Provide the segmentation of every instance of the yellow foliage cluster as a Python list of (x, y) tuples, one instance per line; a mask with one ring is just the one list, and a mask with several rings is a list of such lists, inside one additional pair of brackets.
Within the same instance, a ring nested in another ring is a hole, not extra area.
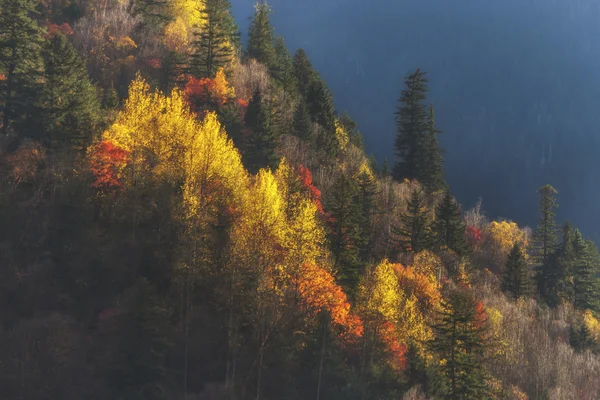
[(415, 255), (413, 263), (413, 267), (417, 273), (421, 274), (427, 277), (431, 283), (435, 283), (441, 275), (441, 272), (444, 267), (442, 261), (439, 256), (428, 250), (424, 250)]
[(600, 341), (600, 321), (594, 317), (590, 310), (585, 310), (583, 317), (583, 322), (586, 327), (595, 341)]
[(349, 142), (349, 136), (340, 122), (336, 118), (335, 125), (335, 130), (336, 138), (338, 142), (339, 148), (343, 150), (348, 146)]
[(190, 111), (182, 93), (176, 88), (169, 97), (157, 91), (151, 91), (149, 86), (139, 75), (130, 85), (128, 98), (123, 109), (119, 112), (115, 121), (103, 134), (103, 140), (111, 143), (118, 147), (131, 152), (131, 178), (135, 183), (144, 179), (165, 180), (175, 183), (182, 183), (184, 203), (188, 217), (209, 211), (210, 207), (216, 207), (216, 197), (226, 198), (231, 207), (239, 207), (243, 202), (247, 185), (247, 174), (242, 165), (240, 155), (223, 130), (215, 114), (210, 113), (200, 123)]
[(427, 276), (418, 272), (414, 268), (390, 263), (386, 259), (371, 270), (360, 289), (359, 301), (361, 305), (361, 312), (366, 324), (373, 329), (373, 325), (377, 326), (383, 323), (392, 323), (395, 327), (397, 337), (405, 346), (412, 342), (423, 357), (427, 360), (431, 359), (426, 350), (425, 342), (431, 338), (432, 333), (427, 322), (427, 318), (430, 312), (438, 306), (441, 296), (434, 282)]
[(188, 51), (192, 38), (193, 33), (199, 29), (201, 30), (206, 23), (203, 12), (205, 7), (204, 1), (192, 0), (173, 0), (171, 3), (171, 13), (173, 20), (165, 27), (164, 38), (165, 45), (171, 50), (183, 53)]
[(227, 80), (224, 68), (220, 68), (217, 72), (214, 79), (214, 90), (216, 95), (220, 98), (224, 99), (235, 98), (235, 91), (234, 87), (229, 84)]
[(519, 228), (516, 223), (509, 221), (492, 221), (486, 229), (487, 236), (491, 243), (491, 249), (495, 259), (499, 263), (503, 263), (514, 245), (518, 243), (522, 246), (525, 251), (528, 245), (528, 238), (525, 232)]
[(172, 21), (165, 27), (164, 38), (164, 42), (168, 49), (181, 53), (185, 53), (189, 48), (190, 36), (189, 31), (187, 26), (182, 18), (177, 18)]

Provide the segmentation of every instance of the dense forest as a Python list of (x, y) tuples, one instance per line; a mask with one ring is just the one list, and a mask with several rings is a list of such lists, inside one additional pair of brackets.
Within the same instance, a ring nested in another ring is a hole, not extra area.
[(331, 91), (302, 48), (292, 54), (270, 23), (271, 7), (263, 0), (256, 4), (244, 46), (228, 0), (0, 0), (0, 346), (0, 398), (5, 399), (187, 399), (192, 400), (265, 399), (600, 399), (600, 251), (573, 225), (556, 217), (561, 194), (550, 185), (529, 189), (539, 198), (538, 224), (533, 230), (506, 219), (489, 221), (480, 202), (468, 211), (459, 204), (445, 180), (444, 157), (433, 105), (428, 99), (428, 74), (417, 66), (404, 74), (393, 119), (396, 125), (395, 158), (390, 164), (367, 157), (359, 128), (348, 113), (337, 113)]

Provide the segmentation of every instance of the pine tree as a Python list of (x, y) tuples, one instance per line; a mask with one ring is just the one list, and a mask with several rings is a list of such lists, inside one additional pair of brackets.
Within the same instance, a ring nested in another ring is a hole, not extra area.
[(492, 399), (492, 391), (489, 384), (489, 376), (486, 371), (484, 361), (491, 342), (489, 338), (487, 320), (484, 309), (471, 292), (459, 289), (451, 292), (446, 300), (442, 300), (436, 321), (432, 326), (434, 337), (430, 344), (430, 348), (435, 352), (442, 362), (440, 363), (437, 386), (437, 391), (443, 399)]
[(4, 75), (0, 82), (0, 105), (3, 114), (2, 127), (6, 130), (14, 122), (19, 122), (24, 120), (33, 113), (35, 101), (43, 68), (42, 57), (41, 57), (43, 41), (41, 37), (41, 30), (36, 21), (29, 16), (34, 12), (37, 2), (32, 0), (0, 0), (0, 12), (0, 75)]
[(377, 184), (374, 178), (370, 172), (361, 171), (356, 178), (357, 188), (357, 197), (359, 214), (357, 216), (358, 220), (359, 238), (359, 253), (361, 261), (368, 262), (371, 254), (374, 217), (377, 211), (375, 197), (377, 193)]
[(275, 38), (274, 48), (275, 52), (275, 65), (272, 72), (273, 76), (280, 86), (283, 91), (284, 96), (284, 100), (290, 97), (290, 96), (295, 97), (295, 93), (297, 89), (297, 85), (292, 58), (288, 50), (282, 37)]
[(401, 247), (403, 251), (417, 253), (431, 248), (434, 241), (429, 215), (424, 194), (421, 190), (414, 189), (410, 197), (407, 201), (406, 212), (400, 216), (400, 226), (392, 228), (392, 232), (399, 238), (395, 240)]
[(438, 141), (437, 136), (441, 132), (436, 128), (434, 110), (433, 105), (430, 105), (429, 114), (427, 122), (427, 128), (423, 139), (422, 150), (422, 157), (417, 160), (417, 180), (422, 183), (428, 192), (435, 192), (441, 190), (446, 189), (447, 185), (444, 180), (443, 161), (442, 150)]
[(385, 158), (381, 169), (381, 176), (385, 178), (389, 176), (390, 176), (390, 172), (389, 163), (387, 159), (388, 158)]
[(310, 86), (307, 97), (307, 103), (313, 121), (318, 123), (323, 128), (321, 133), (317, 138), (316, 144), (318, 149), (324, 152), (328, 158), (334, 158), (338, 153), (338, 144), (335, 132), (336, 131), (335, 122), (335, 112), (332, 94), (321, 78), (316, 78)]
[(141, 22), (137, 25), (136, 29), (141, 32), (147, 32), (153, 34), (162, 34), (166, 25), (173, 19), (169, 12), (169, 2), (166, 0), (131, 0), (133, 15), (138, 16), (137, 15), (141, 16)]
[(271, 9), (265, 0), (261, 0), (255, 6), (255, 13), (251, 21), (248, 35), (247, 56), (255, 59), (266, 66), (270, 69), (274, 67), (276, 58), (273, 29), (269, 19)]
[(138, 399), (165, 399), (163, 384), (166, 377), (165, 363), (168, 346), (167, 334), (168, 316), (158, 301), (153, 288), (145, 278), (141, 278), (135, 285), (125, 292), (123, 300), (123, 309), (118, 317), (117, 328), (115, 365), (113, 366), (114, 386), (118, 393), (117, 398)]
[(555, 215), (555, 210), (557, 206), (556, 197), (557, 192), (551, 185), (545, 185), (538, 190), (540, 197), (540, 218), (537, 228), (534, 242), (536, 250), (536, 260), (537, 264), (536, 271), (536, 277), (538, 289), (542, 298), (548, 298), (551, 284), (549, 283), (551, 272), (550, 258), (554, 251), (557, 243)]
[(79, 56), (67, 38), (61, 34), (55, 34), (48, 42), (43, 54), (45, 67), (44, 82), (39, 98), (40, 131), (44, 132), (44, 140), (49, 144), (57, 144), (61, 147), (66, 146), (83, 148), (89, 144), (93, 131), (99, 121), (99, 103), (95, 87), (90, 83), (84, 61)]
[(573, 266), (574, 302), (574, 307), (584, 310), (588, 309), (597, 312), (600, 308), (600, 287), (598, 279), (598, 275), (600, 263), (600, 258), (598, 250), (593, 242), (589, 241), (584, 241), (581, 233), (577, 230), (574, 237), (574, 247), (577, 255), (577, 259)]
[(246, 112), (245, 121), (246, 125), (251, 131), (249, 142), (247, 147), (246, 160), (245, 164), (250, 172), (255, 173), (260, 169), (265, 167), (269, 167), (274, 170), (278, 164), (278, 158), (275, 152), (277, 141), (277, 136), (274, 128), (271, 114), (268, 106), (263, 99), (262, 94), (258, 87), (248, 105)]
[(576, 248), (575, 230), (568, 222), (562, 228), (563, 234), (561, 243), (548, 258), (547, 265), (544, 271), (545, 293), (543, 297), (547, 304), (553, 307), (557, 306), (563, 301), (570, 303), (574, 303), (574, 297), (573, 272), (581, 251)]
[(299, 138), (307, 141), (311, 139), (312, 135), (313, 126), (308, 108), (305, 101), (301, 98), (299, 100), (294, 113), (292, 125), (292, 133)]
[(510, 252), (502, 275), (501, 290), (511, 297), (516, 299), (530, 295), (532, 290), (531, 279), (529, 274), (527, 262), (521, 246), (517, 243), (513, 247)]
[(577, 329), (573, 326), (570, 327), (570, 343), (573, 348), (578, 352), (583, 352), (587, 350), (598, 351), (598, 345), (594, 339), (589, 329), (583, 321)]
[(219, 69), (226, 66), (233, 59), (235, 47), (236, 39), (238, 35), (236, 24), (230, 12), (231, 5), (229, 0), (205, 0), (202, 12), (202, 16), (205, 23), (201, 29), (197, 29), (194, 34), (194, 40), (192, 44), (193, 49), (190, 62), (189, 73), (201, 78), (213, 78)]
[(399, 101), (399, 105), (395, 114), (396, 117), (397, 135), (395, 143), (395, 150), (398, 160), (394, 167), (393, 176), (397, 181), (417, 179), (419, 175), (419, 161), (423, 156), (422, 152), (424, 136), (428, 130), (429, 126), (427, 108), (423, 103), (426, 99), (427, 87), (427, 80), (424, 72), (418, 70), (405, 78), (406, 89), (403, 90)]
[(436, 239), (439, 246), (445, 246), (452, 250), (458, 255), (462, 257), (468, 254), (469, 248), (465, 235), (466, 225), (462, 217), (460, 207), (447, 189), (441, 202), (436, 208), (436, 221), (434, 222), (433, 229), (436, 235)]
[(301, 48), (295, 52), (293, 59), (293, 71), (298, 86), (298, 90), (300, 94), (304, 99), (308, 98), (309, 89), (317, 75), (305, 51)]
[(356, 199), (358, 192), (357, 183), (342, 171), (334, 182), (330, 192), (330, 196), (326, 199), (325, 207), (329, 217), (329, 226), (328, 235), (335, 267), (338, 271), (344, 286), (352, 291), (356, 286), (360, 275), (359, 266), (360, 268), (359, 252), (360, 234), (358, 217), (360, 212)]

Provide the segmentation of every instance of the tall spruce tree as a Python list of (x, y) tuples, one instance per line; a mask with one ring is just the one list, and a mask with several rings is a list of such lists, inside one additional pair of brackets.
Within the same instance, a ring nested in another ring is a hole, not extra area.
[(452, 250), (458, 255), (462, 257), (468, 254), (469, 248), (465, 235), (466, 225), (462, 217), (460, 207), (447, 189), (442, 200), (436, 208), (436, 219), (433, 225), (433, 229), (436, 235), (436, 240), (439, 246), (445, 246)]
[(277, 135), (273, 125), (272, 117), (267, 103), (263, 99), (262, 92), (257, 88), (249, 102), (245, 117), (246, 126), (251, 130), (247, 146), (246, 158), (245, 163), (250, 172), (255, 173), (261, 168), (268, 167), (275, 169), (278, 164), (278, 158), (275, 152), (277, 141)]
[(375, 197), (377, 193), (377, 184), (372, 174), (368, 171), (362, 171), (356, 176), (357, 192), (357, 197), (359, 214), (357, 216), (358, 220), (359, 238), (359, 254), (361, 261), (368, 262), (371, 256), (371, 250), (373, 242), (373, 228), (374, 218), (377, 211)]
[(335, 268), (338, 270), (342, 283), (352, 292), (355, 288), (360, 276), (360, 234), (359, 221), (360, 209), (357, 201), (358, 189), (356, 182), (342, 171), (335, 180), (325, 203), (325, 209), (330, 217), (329, 222), (328, 237), (331, 248)]
[(503, 292), (514, 299), (531, 295), (532, 289), (532, 283), (524, 253), (520, 245), (518, 243), (513, 246), (510, 252), (502, 275), (501, 288)]
[(395, 143), (395, 152), (398, 159), (394, 167), (393, 174), (394, 178), (399, 181), (406, 179), (417, 179), (419, 176), (419, 169), (422, 165), (421, 161), (423, 156), (423, 142), (429, 126), (427, 109), (424, 103), (427, 91), (427, 83), (426, 74), (418, 69), (413, 73), (408, 75), (405, 79), (405, 84), (406, 88), (402, 91), (395, 117), (397, 132)]
[(306, 99), (313, 121), (318, 123), (322, 128), (322, 130), (317, 138), (316, 143), (318, 149), (320, 150), (329, 158), (335, 157), (338, 153), (339, 148), (336, 136), (335, 115), (335, 109), (331, 92), (322, 79), (318, 77), (313, 80), (309, 90)]
[(600, 263), (600, 258), (597, 248), (593, 242), (589, 241), (584, 241), (581, 233), (577, 230), (575, 233), (574, 244), (577, 254), (577, 258), (573, 266), (574, 304), (575, 308), (584, 310), (588, 309), (596, 312), (600, 311), (600, 286), (598, 278)]
[(141, 22), (137, 24), (136, 29), (140, 35), (146, 34), (161, 35), (165, 27), (173, 18), (170, 14), (169, 9), (170, 4), (168, 0), (130, 0), (132, 14), (141, 17)]
[(443, 162), (443, 152), (436, 136), (442, 132), (436, 128), (434, 109), (433, 105), (430, 105), (426, 129), (423, 140), (421, 153), (423, 154), (417, 161), (417, 179), (421, 182), (428, 192), (435, 192), (441, 190), (446, 189), (447, 185), (444, 179)]
[(273, 76), (283, 91), (284, 96), (283, 99), (285, 100), (290, 97), (295, 97), (297, 86), (296, 78), (294, 72), (293, 61), (282, 37), (279, 37), (275, 39), (274, 47), (275, 53), (275, 65), (272, 72)]
[(261, 0), (255, 6), (255, 12), (251, 20), (248, 36), (247, 51), (247, 57), (255, 59), (266, 66), (270, 70), (275, 66), (276, 54), (274, 44), (274, 39), (273, 28), (270, 22), (269, 17), (272, 10), (265, 0)]
[(222, 67), (226, 66), (234, 57), (235, 47), (239, 34), (233, 17), (230, 13), (231, 3), (227, 0), (204, 0), (204, 6), (202, 10), (202, 17), (205, 22), (202, 29), (197, 29), (194, 33), (194, 39), (192, 43), (192, 51), (189, 68), (189, 72), (193, 75), (203, 78), (213, 78), (218, 70)]
[(550, 285), (549, 280), (552, 280), (551, 273), (552, 266), (550, 264), (550, 258), (556, 249), (557, 241), (557, 231), (555, 219), (555, 211), (557, 207), (556, 198), (557, 191), (551, 185), (546, 185), (537, 190), (540, 197), (539, 203), (540, 217), (534, 239), (535, 256), (536, 264), (536, 277), (538, 290), (543, 299), (549, 296)]
[(31, 16), (35, 11), (37, 2), (33, 0), (0, 0), (0, 7), (0, 68), (0, 105), (2, 112), (2, 126), (5, 131), (14, 122), (20, 122), (26, 119), (34, 113), (36, 94), (39, 89), (39, 84), (43, 69), (42, 54), (43, 41), (41, 35), (41, 30), (37, 23)]
[(39, 112), (40, 122), (39, 131), (44, 133), (43, 141), (50, 145), (56, 145), (60, 148), (67, 146), (83, 149), (89, 144), (93, 131), (98, 123), (100, 116), (100, 107), (96, 89), (90, 82), (84, 62), (77, 53), (66, 37), (62, 34), (55, 34), (47, 43), (43, 53), (45, 67), (44, 72), (44, 83), (39, 94)]
[(442, 303), (436, 319), (432, 327), (434, 337), (430, 343), (430, 347), (440, 360), (439, 373), (435, 382), (436, 390), (441, 398), (454, 400), (471, 399), (491, 399), (493, 394), (489, 382), (489, 376), (485, 367), (484, 361), (491, 342), (489, 338), (487, 318), (481, 305), (470, 291), (463, 289), (458, 289), (452, 291)]
[(292, 125), (292, 133), (299, 138), (307, 141), (311, 139), (312, 137), (313, 126), (309, 110), (304, 99), (300, 98), (296, 107), (293, 118)]
[(308, 93), (313, 81), (317, 76), (317, 75), (304, 49), (300, 48), (295, 53), (293, 57), (293, 70), (297, 85), (298, 85), (298, 91), (304, 99), (308, 99)]
[(548, 258), (547, 266), (544, 271), (545, 285), (545, 292), (542, 298), (546, 301), (547, 304), (553, 307), (558, 306), (563, 300), (572, 304), (574, 298), (572, 275), (573, 267), (577, 259), (577, 253), (574, 244), (574, 240), (575, 230), (569, 223), (565, 223), (562, 229), (563, 233), (561, 243)]
[(406, 212), (399, 216), (400, 225), (392, 228), (392, 233), (398, 238), (394, 240), (400, 245), (402, 251), (415, 253), (432, 248), (434, 242), (434, 238), (425, 196), (422, 190), (414, 189), (407, 201)]

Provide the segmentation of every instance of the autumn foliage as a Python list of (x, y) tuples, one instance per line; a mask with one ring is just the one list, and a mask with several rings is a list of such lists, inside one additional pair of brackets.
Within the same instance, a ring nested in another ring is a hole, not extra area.
[(309, 194), (310, 197), (317, 207), (320, 214), (324, 214), (323, 207), (321, 201), (321, 193), (319, 189), (313, 184), (313, 180), (311, 171), (307, 168), (299, 164), (298, 170), (298, 174), (305, 189)]
[(92, 147), (89, 160), (90, 165), (90, 169), (95, 179), (91, 186), (105, 190), (118, 189), (122, 187), (121, 176), (123, 170), (130, 156), (130, 152), (117, 146), (111, 142), (105, 140)]
[(224, 70), (221, 68), (216, 74), (215, 79), (205, 78), (197, 79), (192, 76), (187, 77), (189, 78), (184, 90), (186, 98), (192, 106), (197, 112), (208, 105), (212, 104), (218, 107), (222, 106), (232, 98), (235, 94), (233, 89), (227, 81)]
[(47, 28), (47, 37), (51, 37), (59, 33), (63, 34), (67, 36), (73, 35), (73, 31), (71, 27), (68, 23), (64, 22), (66, 23), (59, 25), (53, 23), (48, 25)]
[(322, 312), (326, 312), (330, 315), (333, 325), (339, 329), (339, 336), (343, 342), (354, 343), (363, 335), (363, 325), (361, 319), (356, 315), (351, 312), (351, 307), (346, 295), (340, 286), (336, 284), (334, 277), (324, 269), (314, 265), (308, 264), (303, 266), (302, 272), (298, 277), (297, 287), (304, 308), (310, 316), (315, 317)]

